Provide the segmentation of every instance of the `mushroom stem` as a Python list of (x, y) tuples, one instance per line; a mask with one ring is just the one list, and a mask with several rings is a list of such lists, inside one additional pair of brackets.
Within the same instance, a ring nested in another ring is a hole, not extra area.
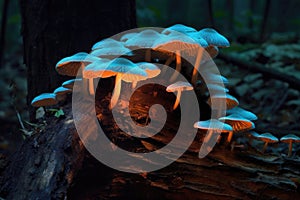
[(175, 81), (179, 74), (181, 70), (181, 57), (180, 52), (178, 49), (176, 52), (176, 71), (175, 71), (170, 79), (171, 82)]
[(136, 88), (137, 84), (137, 81), (133, 81), (132, 84), (132, 89)]
[(95, 91), (94, 86), (93, 78), (89, 78), (88, 81), (89, 94), (91, 95), (95, 95)]
[(178, 90), (178, 92), (176, 96), (176, 100), (174, 104), (173, 109), (174, 110), (178, 107), (180, 100), (182, 91), (180, 90)]
[(200, 62), (203, 54), (203, 48), (199, 48), (201, 49), (198, 49), (198, 53), (196, 59), (193, 71), (191, 82), (192, 85), (196, 86), (196, 82), (198, 77), (198, 70), (200, 66)]
[(151, 60), (151, 49), (146, 49), (145, 56), (145, 60), (146, 62), (150, 62)]
[(289, 147), (288, 156), (289, 158), (292, 154), (292, 141), (289, 142)]
[(227, 138), (227, 142), (230, 143), (232, 139), (233, 135), (233, 131), (230, 131)]
[(173, 55), (169, 57), (165, 63), (161, 71), (161, 74), (164, 74), (167, 70), (169, 66), (172, 62), (174, 60)]
[(263, 145), (262, 153), (264, 153), (268, 145), (268, 142), (265, 142), (264, 147)]
[(111, 109), (116, 105), (120, 94), (121, 88), (121, 75), (117, 74), (115, 80), (115, 86), (111, 100), (110, 106), (110, 110)]

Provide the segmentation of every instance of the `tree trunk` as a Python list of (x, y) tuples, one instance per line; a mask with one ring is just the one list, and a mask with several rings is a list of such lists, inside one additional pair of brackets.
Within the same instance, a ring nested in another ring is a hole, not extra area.
[[(22, 26), (22, 31), (24, 47), (24, 62), (27, 67), (28, 89), (28, 95), (27, 100), (29, 104), (36, 95), (45, 92), (51, 92), (65, 80), (69, 78), (60, 76), (55, 70), (55, 66), (58, 61), (63, 58), (82, 51), (89, 52), (93, 44), (101, 39), (111, 36), (122, 31), (136, 27), (135, 8), (135, 0), (129, 0), (125, 1), (111, 0), (107, 1), (101, 0), (92, 0), (88, 1), (84, 0), (72, 1), (68, 0), (60, 1), (56, 1), (44, 0), (46, 1), (32, 0), (28, 1), (20, 0), (21, 4)], [(34, 120), (34, 109), (29, 106), (31, 120)]]

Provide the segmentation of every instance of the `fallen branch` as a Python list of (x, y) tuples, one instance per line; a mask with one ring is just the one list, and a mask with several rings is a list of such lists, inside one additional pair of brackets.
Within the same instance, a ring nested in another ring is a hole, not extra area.
[(298, 90), (300, 89), (300, 79), (297, 78), (293, 76), (289, 75), (268, 67), (266, 67), (261, 64), (254, 62), (248, 62), (246, 61), (228, 54), (220, 53), (218, 57), (226, 62), (234, 64), (238, 66), (239, 67), (255, 72), (257, 72), (261, 73), (264, 77), (269, 78), (275, 79), (288, 83), (290, 88), (292, 88)]

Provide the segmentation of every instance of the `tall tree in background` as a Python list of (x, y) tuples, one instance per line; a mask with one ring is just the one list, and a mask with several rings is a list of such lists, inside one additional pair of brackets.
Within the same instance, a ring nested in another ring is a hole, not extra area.
[[(22, 26), (22, 31), (24, 46), (24, 61), (27, 67), (28, 89), (28, 103), (37, 95), (44, 92), (51, 92), (67, 77), (61, 77), (55, 70), (55, 64), (61, 59), (65, 57), (81, 51), (89, 52), (92, 44), (99, 40), (113, 35), (122, 31), (136, 27), (135, 6), (135, 0), (127, 0), (123, 1), (115, 0), (79, 0), (75, 1), (67, 0), (59, 1), (41, 0), (20, 0), (21, 4)], [(34, 110), (30, 107), (30, 111), (31, 119), (33, 119)]]
[[(63, 79), (56, 72), (54, 67), (57, 61), (66, 56), (82, 51), (89, 51), (93, 43), (103, 38), (108, 37), (122, 31), (136, 27), (135, 0), (111, 0), (107, 1), (101, 0), (79, 0), (75, 1), (67, 0), (60, 1), (42, 0), (28, 0), (30, 1), (21, 0), (22, 19), (23, 25), (24, 55), (25, 63), (28, 70), (28, 100), (31, 100), (38, 93), (51, 91), (60, 84)], [(56, 122), (50, 121), (45, 131), (34, 134), (25, 140), (23, 145), (16, 152), (11, 158), (9, 164), (1, 175), (0, 184), (0, 196), (9, 199), (67, 199), (67, 192), (73, 183), (77, 173), (81, 168), (84, 156), (87, 154), (78, 137), (74, 124), (66, 124), (61, 121)]]

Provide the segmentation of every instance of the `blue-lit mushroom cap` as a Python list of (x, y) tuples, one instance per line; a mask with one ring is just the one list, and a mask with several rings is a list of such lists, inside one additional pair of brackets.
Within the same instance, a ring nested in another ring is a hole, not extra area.
[(95, 61), (99, 60), (99, 58), (97, 57), (84, 52), (80, 52), (68, 57), (61, 59), (56, 65), (56, 70), (59, 74), (64, 75), (73, 76), (77, 76), (78, 70), (86, 65)]
[(128, 48), (151, 48), (155, 42), (157, 40), (162, 37), (162, 35), (156, 31), (151, 29), (146, 29), (135, 35), (134, 35), (129, 39), (125, 42), (125, 46)]
[(239, 116), (227, 116), (219, 118), (220, 121), (226, 121), (224, 122), (232, 126), (233, 130), (233, 132), (245, 132), (243, 131), (254, 129), (255, 127), (254, 123), (252, 122), (251, 121)]
[(200, 46), (204, 47), (208, 47), (209, 45), (205, 39), (203, 38), (202, 37), (199, 33), (200, 32), (191, 32), (186, 34), (189, 36), (197, 42)]
[(62, 84), (63, 87), (71, 89), (73, 88), (75, 82), (78, 81), (82, 82), (82, 78), (77, 78), (75, 79), (71, 79), (64, 82)]
[(213, 93), (209, 95), (211, 95), (207, 102), (210, 106), (211, 105), (213, 104), (212, 100), (213, 101), (217, 103), (222, 103), (224, 100), (226, 104), (226, 108), (229, 109), (231, 109), (239, 105), (239, 101), (234, 97), (231, 95), (227, 93), (226, 94), (222, 94), (218, 92), (214, 92), (213, 90), (209, 92), (211, 92)]
[(58, 103), (56, 99), (56, 95), (52, 93), (45, 93), (41, 94), (36, 97), (32, 100), (31, 105), (35, 107), (49, 106), (56, 105)]
[(55, 89), (53, 93), (56, 95), (64, 95), (72, 92), (72, 90), (68, 88), (66, 88), (62, 86), (60, 87), (59, 87), (56, 89)]
[(220, 34), (215, 30), (211, 28), (205, 28), (199, 31), (199, 32), (203, 39), (205, 39), (209, 45), (220, 47), (229, 47), (230, 45), (229, 41), (222, 35)]
[(253, 120), (257, 120), (257, 116), (255, 114), (240, 107), (235, 107), (231, 109), (226, 111), (228, 115), (236, 115), (252, 121)]
[(166, 34), (167, 35), (171, 33), (176, 31), (182, 33), (186, 34), (189, 33), (193, 32), (197, 32), (197, 30), (191, 27), (181, 24), (177, 24), (173, 25), (169, 27), (168, 27), (162, 31), (162, 34)]
[(119, 47), (110, 47), (98, 49), (95, 50), (90, 53), (91, 55), (102, 58), (107, 58), (111, 59), (122, 56), (123, 55), (129, 56), (133, 56), (133, 54), (130, 49), (127, 48), (123, 46)]
[(300, 137), (297, 136), (293, 134), (289, 134), (287, 135), (286, 135), (280, 138), (280, 141), (284, 143), (288, 143), (289, 145), (288, 157), (290, 157), (292, 154), (292, 144), (295, 143), (299, 143), (300, 141)]
[(106, 38), (108, 39), (104, 39), (100, 41), (93, 45), (92, 50), (100, 49), (105, 48), (117, 47), (121, 47), (124, 46), (124, 43), (110, 38)]
[(211, 129), (216, 131), (217, 132), (231, 131), (234, 129), (231, 126), (225, 123), (221, 122), (218, 120), (214, 119), (210, 119), (210, 120), (201, 121), (197, 122), (194, 124), (194, 128), (197, 128), (203, 130), (207, 130)]
[(264, 133), (260, 135), (256, 138), (258, 138), (263, 141), (266, 142), (271, 143), (275, 143), (279, 141), (277, 137), (276, 137), (270, 133)]

